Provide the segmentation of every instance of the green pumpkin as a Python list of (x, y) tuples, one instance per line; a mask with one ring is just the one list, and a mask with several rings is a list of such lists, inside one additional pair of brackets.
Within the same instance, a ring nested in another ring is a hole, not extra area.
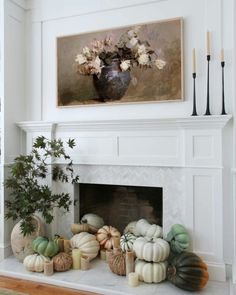
[(130, 250), (133, 250), (133, 245), (135, 241), (137, 238), (137, 237), (130, 233), (125, 233), (127, 234), (122, 235), (120, 239), (120, 245), (123, 252)]
[(171, 250), (175, 253), (180, 253), (188, 249), (189, 245), (189, 235), (185, 227), (179, 224), (176, 224), (172, 226), (170, 231), (167, 236), (166, 240), (170, 243)]
[(32, 247), (34, 251), (46, 257), (51, 257), (55, 256), (58, 252), (59, 251), (59, 247), (57, 243), (56, 242), (45, 237), (38, 236), (32, 243)]

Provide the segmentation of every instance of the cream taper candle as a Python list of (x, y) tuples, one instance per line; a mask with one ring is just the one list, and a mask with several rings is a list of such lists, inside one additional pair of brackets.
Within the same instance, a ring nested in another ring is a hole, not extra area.
[(80, 269), (81, 257), (81, 251), (78, 249), (73, 249), (72, 252), (73, 268), (74, 269)]
[(210, 34), (209, 30), (208, 32), (207, 30), (207, 41), (206, 39), (207, 45), (207, 55), (210, 55), (211, 49)]
[(225, 61), (224, 60), (224, 49), (222, 47), (221, 52), (221, 62)]
[(193, 48), (192, 53), (192, 73), (196, 73), (196, 55), (195, 48)]
[(106, 260), (106, 250), (105, 249), (101, 249), (100, 252), (100, 257), (102, 260)]
[(130, 273), (128, 275), (128, 282), (129, 286), (134, 287), (138, 286), (139, 282), (138, 278), (138, 274), (134, 272)]

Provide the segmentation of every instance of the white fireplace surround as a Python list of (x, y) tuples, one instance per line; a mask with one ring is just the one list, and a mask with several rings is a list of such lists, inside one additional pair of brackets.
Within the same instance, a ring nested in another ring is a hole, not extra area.
[[(72, 155), (76, 169), (80, 176), (81, 183), (151, 186), (163, 188), (163, 226), (165, 235), (172, 224), (179, 223), (184, 224), (192, 236), (191, 249), (202, 257), (208, 264), (211, 279), (215, 280), (224, 281), (226, 277), (223, 255), (223, 212), (224, 184), (223, 180), (224, 174), (224, 159), (222, 149), (223, 129), (232, 116), (226, 116), (206, 116), (163, 119), (108, 121), (84, 122), (22, 122), (18, 124), (22, 131), (22, 146), (26, 146), (27, 151), (31, 150), (33, 140), (39, 135), (43, 135), (49, 138), (60, 138), (64, 140), (75, 137), (77, 144)], [(56, 217), (51, 229), (53, 233), (59, 233), (63, 235), (70, 235), (70, 224), (79, 220), (78, 207), (72, 207), (70, 213), (64, 214), (57, 212)], [(67, 184), (54, 186), (54, 190), (70, 192), (73, 199), (79, 198), (79, 187)]]

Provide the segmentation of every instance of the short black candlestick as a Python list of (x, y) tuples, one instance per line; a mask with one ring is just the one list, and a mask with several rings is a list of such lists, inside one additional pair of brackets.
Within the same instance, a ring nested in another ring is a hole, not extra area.
[(222, 72), (222, 110), (221, 115), (225, 115), (227, 114), (225, 110), (225, 101), (224, 86), (224, 70), (225, 62), (223, 61), (221, 62)]
[(207, 102), (205, 115), (211, 115), (210, 110), (210, 104), (209, 89), (209, 79), (210, 63), (210, 55), (207, 55)]
[(194, 73), (192, 74), (193, 78), (193, 109), (192, 116), (197, 116), (196, 105), (196, 92), (195, 83), (196, 77), (196, 73)]

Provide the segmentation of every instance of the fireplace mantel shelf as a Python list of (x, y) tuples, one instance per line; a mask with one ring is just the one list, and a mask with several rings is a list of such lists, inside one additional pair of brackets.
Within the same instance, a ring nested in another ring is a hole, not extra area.
[(41, 130), (44, 131), (48, 131), (56, 129), (62, 131), (66, 130), (75, 131), (94, 131), (127, 130), (151, 130), (180, 129), (178, 128), (187, 129), (195, 129), (208, 128), (210, 129), (223, 128), (232, 117), (232, 115), (213, 115), (211, 116), (201, 116), (174, 118), (163, 118), (141, 119), (117, 120), (81, 121), (69, 121), (65, 122), (61, 121), (56, 122), (38, 121), (30, 121), (18, 122), (17, 125), (23, 130), (27, 132), (32, 132)]

